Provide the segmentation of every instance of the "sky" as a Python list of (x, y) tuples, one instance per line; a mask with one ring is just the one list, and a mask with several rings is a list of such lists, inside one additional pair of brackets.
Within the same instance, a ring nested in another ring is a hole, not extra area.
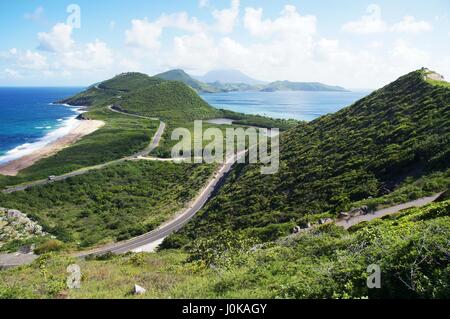
[(154, 1), (134, 0), (88, 1), (82, 0), (60, 1), (17, 0), (0, 2), (0, 86), (86, 86), (124, 72), (134, 71), (143, 72), (151, 75), (178, 67), (197, 76), (216, 69), (237, 69), (254, 78), (266, 81), (284, 80), (297, 81), (315, 81), (352, 88), (378, 88), (411, 71), (425, 66), (438, 72), (450, 80), (450, 0), (405, 1), (401, 0), (338, 0), (186, 0)]

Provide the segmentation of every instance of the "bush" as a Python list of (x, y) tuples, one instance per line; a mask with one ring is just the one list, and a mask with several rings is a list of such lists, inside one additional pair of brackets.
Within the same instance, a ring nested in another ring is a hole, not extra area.
[(49, 240), (40, 245), (35, 249), (35, 253), (39, 255), (51, 252), (54, 252), (63, 250), (65, 247), (64, 243), (58, 240), (51, 239), (53, 240)]

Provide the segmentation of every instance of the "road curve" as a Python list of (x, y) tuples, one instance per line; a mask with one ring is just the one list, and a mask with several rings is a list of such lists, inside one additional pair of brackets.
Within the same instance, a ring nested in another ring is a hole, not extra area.
[[(65, 179), (85, 174), (92, 171), (101, 169), (106, 167), (110, 165), (119, 163), (137, 158), (146, 156), (152, 152), (153, 150), (157, 148), (159, 144), (166, 127), (165, 123), (161, 121), (158, 129), (149, 145), (144, 149), (130, 156), (115, 160), (105, 163), (93, 166), (83, 168), (79, 170), (54, 177), (52, 180), (44, 179), (31, 182), (7, 188), (1, 191), (6, 194), (8, 194), (28, 189), (32, 187), (45, 185), (56, 182), (65, 180)], [(108, 109), (112, 111), (130, 116), (143, 117), (138, 115), (130, 114), (118, 111), (113, 109), (109, 105)], [(152, 120), (157, 120), (157, 119), (142, 117), (144, 118)]]
[(198, 196), (191, 202), (189, 206), (180, 212), (175, 218), (156, 229), (150, 232), (127, 241), (110, 244), (88, 251), (75, 254), (76, 257), (85, 257), (95, 255), (102, 255), (108, 253), (120, 254), (132, 251), (156, 242), (164, 238), (178, 230), (188, 223), (205, 204), (213, 193), (220, 185), (221, 180), (232, 168), (237, 159), (244, 155), (247, 151), (243, 151), (233, 158), (229, 158), (226, 162), (220, 166), (206, 186), (204, 186)]

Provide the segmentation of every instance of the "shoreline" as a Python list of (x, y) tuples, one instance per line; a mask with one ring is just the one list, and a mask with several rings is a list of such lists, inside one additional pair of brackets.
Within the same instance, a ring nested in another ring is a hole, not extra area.
[(51, 156), (57, 153), (63, 149), (73, 144), (85, 136), (94, 132), (106, 124), (102, 121), (94, 120), (74, 120), (78, 122), (71, 128), (69, 132), (53, 141), (51, 141), (27, 154), (0, 165), (0, 175), (11, 176), (16, 176), (22, 170), (31, 166), (40, 160)]
[[(80, 120), (76, 117), (83, 113), (83, 107), (64, 105), (76, 109), (75, 111), (77, 114), (65, 120), (65, 124), (54, 130), (48, 133), (37, 141), (30, 144), (24, 144), (20, 145), (6, 153), (3, 157), (4, 162), (0, 164), (0, 175), (9, 176), (16, 176), (22, 170), (31, 166), (41, 159), (49, 157), (80, 140), (81, 138), (94, 132), (106, 124), (102, 121), (92, 120)], [(50, 102), (50, 105), (55, 104)]]

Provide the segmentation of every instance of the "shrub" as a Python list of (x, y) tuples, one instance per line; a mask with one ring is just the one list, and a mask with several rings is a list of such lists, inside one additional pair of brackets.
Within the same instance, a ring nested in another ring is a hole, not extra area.
[(54, 252), (63, 250), (65, 247), (64, 243), (58, 240), (56, 240), (52, 239), (45, 242), (40, 245), (35, 249), (35, 253), (39, 255), (51, 252)]

